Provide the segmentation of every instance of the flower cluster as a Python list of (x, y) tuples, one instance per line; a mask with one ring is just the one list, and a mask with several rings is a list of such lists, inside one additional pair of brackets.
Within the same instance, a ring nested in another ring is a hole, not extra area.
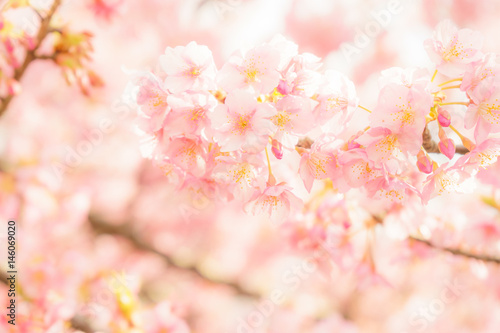
[[(292, 187), (281, 179), (276, 179), (272, 172), (270, 159), (283, 162), (297, 153), (295, 149), (300, 139), (320, 127), (329, 132), (346, 127), (357, 105), (357, 99), (352, 82), (338, 72), (330, 71), (321, 74), (318, 70), (321, 65), (318, 58), (310, 54), (299, 54), (297, 45), (278, 36), (269, 43), (236, 53), (217, 71), (209, 49), (192, 42), (185, 47), (168, 48), (160, 60), (161, 70), (157, 73), (139, 73), (134, 81), (137, 91), (136, 102), (140, 108), (140, 128), (146, 135), (146, 153), (182, 188), (189, 188), (209, 198), (237, 199), (246, 204), (246, 209), (253, 212), (268, 211), (272, 216), (285, 217), (291, 207), (300, 206), (300, 201), (292, 192)], [(302, 171), (310, 186), (310, 179), (320, 179), (334, 176), (329, 154), (319, 149), (304, 155)]]
[[(297, 45), (279, 36), (263, 45), (234, 53), (220, 69), (216, 68), (210, 50), (193, 42), (184, 47), (168, 48), (160, 59), (160, 70), (154, 73), (137, 73), (133, 83), (137, 91), (135, 101), (139, 109), (139, 126), (145, 137), (144, 152), (182, 189), (187, 188), (211, 199), (240, 200), (250, 212), (267, 211), (271, 216), (286, 217), (291, 207), (300, 206), (294, 192), (300, 191), (290, 175), (298, 174), (306, 190), (310, 192), (315, 180), (329, 179), (335, 191), (345, 193), (354, 188), (362, 189), (371, 197), (388, 201), (392, 204), (402, 204), (410, 198), (417, 198), (425, 204), (432, 198), (446, 192), (461, 191), (464, 180), (474, 176), (480, 170), (495, 162), (500, 151), (500, 140), (489, 135), (500, 131), (500, 103), (495, 55), (481, 53), (481, 36), (467, 29), (459, 30), (447, 21), (439, 25), (433, 38), (425, 42), (425, 47), (436, 68), (392, 68), (382, 72), (377, 104), (371, 110), (359, 105), (354, 84), (340, 72), (323, 69), (319, 59), (311, 54), (299, 54)], [(368, 126), (356, 129), (362, 117), (354, 111), (368, 112)], [(431, 153), (440, 153), (450, 160), (439, 163), (440, 155), (431, 159)], [(431, 129), (438, 133), (439, 143), (433, 142)], [(464, 135), (473, 130), (473, 139)], [(457, 137), (464, 146), (456, 146)]]

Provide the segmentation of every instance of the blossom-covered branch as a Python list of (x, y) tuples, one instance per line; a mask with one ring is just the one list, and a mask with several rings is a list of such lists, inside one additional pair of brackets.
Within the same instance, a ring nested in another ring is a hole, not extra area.
[[(27, 50), (24, 60), (21, 66), (15, 69), (13, 77), (14, 81), (20, 81), (26, 70), (31, 63), (32, 62), (37, 59), (36, 53), (39, 48), (47, 35), (50, 31), (50, 23), (53, 16), (56, 12), (61, 3), (61, 0), (54, 0), (52, 5), (45, 16), (46, 17), (41, 18), (40, 25), (36, 38), (34, 42), (35, 43), (32, 49)], [(0, 117), (3, 115), (14, 96), (14, 94), (9, 94), (0, 100)]]
[[(77, 84), (84, 95), (89, 95), (89, 87), (101, 87), (104, 83), (98, 75), (87, 66), (86, 62), (90, 60), (90, 54), (93, 50), (91, 42), (92, 35), (85, 31), (77, 33), (69, 30), (67, 26), (54, 27), (52, 20), (61, 4), (61, 0), (55, 0), (45, 14), (42, 14), (38, 8), (27, 1), (12, 1), (6, 6), (8, 10), (26, 7), (35, 12), (40, 21), (36, 35), (32, 36), (26, 31), (18, 27), (13, 23), (2, 17), (1, 31), (3, 36), (0, 45), (4, 57), (7, 61), (1, 64), (0, 71), (0, 88), (6, 87), (0, 93), (2, 97), (0, 101), (0, 117), (4, 114), (13, 98), (22, 90), (20, 82), (25, 72), (34, 60), (46, 60), (53, 61), (62, 71), (64, 77), (68, 84)], [(52, 35), (53, 46), (49, 53), (41, 50), (48, 35)], [(19, 55), (24, 53), (24, 59)]]
[[(217, 70), (210, 49), (194, 42), (166, 50), (159, 60), (158, 70), (154, 72), (136, 72), (127, 94), (138, 111), (138, 125), (144, 140), (143, 153), (165, 172), (170, 182), (179, 188), (201, 193), (209, 199), (241, 202), (245, 211), (255, 214), (264, 212), (274, 220), (282, 220), (300, 211), (300, 199), (287, 174), (298, 174), (306, 190), (310, 193), (315, 182), (329, 179), (336, 191), (346, 194), (352, 189), (360, 189), (378, 200), (404, 204), (410, 201), (420, 201), (424, 206), (432, 199), (443, 194), (463, 191), (462, 184), (478, 172), (494, 163), (500, 151), (500, 140), (489, 135), (500, 131), (500, 108), (497, 102), (498, 67), (493, 57), (480, 52), (481, 41), (474, 32), (457, 28), (445, 21), (437, 28), (438, 33), (424, 44), (435, 67), (433, 71), (423, 68), (391, 68), (382, 72), (378, 100), (374, 107), (361, 106), (353, 83), (344, 75), (333, 70), (321, 70), (321, 59), (309, 54), (299, 54), (297, 45), (279, 35), (264, 45), (235, 52), (221, 68)], [(437, 126), (439, 142), (434, 141), (428, 127), (432, 123)], [(297, 145), (305, 136), (312, 138), (307, 148)], [(449, 161), (434, 158), (428, 153), (442, 153)], [(461, 112), (465, 120), (463, 127), (455, 112)], [(369, 126), (357, 126), (357, 121), (364, 118)], [(457, 136), (462, 145), (455, 143)]]

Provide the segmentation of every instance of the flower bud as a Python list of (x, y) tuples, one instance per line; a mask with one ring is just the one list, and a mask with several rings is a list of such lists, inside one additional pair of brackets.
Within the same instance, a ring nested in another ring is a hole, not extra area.
[(417, 161), (417, 166), (420, 171), (427, 174), (431, 173), (433, 170), (433, 164), (431, 158), (425, 153), (421, 149), (417, 155), (418, 160)]
[(442, 140), (439, 142), (438, 147), (441, 153), (448, 157), (450, 159), (452, 159), (455, 154), (456, 148), (453, 140), (448, 138), (449, 139)]
[(438, 111), (438, 117), (437, 117), (439, 124), (443, 127), (448, 127), (451, 123), (451, 116), (448, 111), (445, 110), (441, 108), (439, 108)]

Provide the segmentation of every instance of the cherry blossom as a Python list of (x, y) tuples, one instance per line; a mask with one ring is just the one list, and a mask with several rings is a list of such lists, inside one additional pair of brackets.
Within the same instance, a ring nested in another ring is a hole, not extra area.
[(498, 102), (500, 94), (496, 84), (489, 84), (483, 81), (478, 86), (470, 95), (472, 101), (467, 110), (465, 117), (465, 127), (468, 129), (475, 127), (475, 139), (480, 142), (484, 140), (490, 132), (495, 133), (500, 131), (500, 108)]
[(409, 88), (405, 86), (390, 83), (383, 87), (380, 93), (377, 105), (370, 117), (372, 126), (381, 126), (389, 129), (394, 133), (398, 134), (401, 138), (409, 144), (405, 148), (411, 153), (417, 153), (422, 143), (421, 134), (426, 124), (425, 117), (429, 111), (432, 103), (431, 95), (419, 87), (413, 87)]
[(246, 205), (246, 209), (253, 214), (268, 214), (273, 222), (282, 222), (290, 215), (291, 210), (301, 206), (301, 200), (291, 192), (292, 188), (285, 183), (280, 183), (275, 185), (269, 185), (261, 192), (256, 192)]
[(470, 63), (481, 59), (482, 55), (480, 50), (483, 42), (483, 37), (479, 32), (468, 29), (458, 29), (451, 21), (447, 20), (440, 23), (436, 28), (433, 38), (426, 40), (425, 45), (427, 53), (433, 62), (437, 64), (437, 69), (443, 74), (451, 77), (463, 74), (467, 68), (465, 67)]
[(162, 69), (166, 74), (165, 83), (165, 88), (174, 93), (179, 93), (188, 90), (194, 90), (215, 89), (215, 81), (216, 68), (213, 60), (211, 51), (205, 46), (199, 45), (195, 42), (191, 42), (185, 46), (178, 46), (174, 48), (169, 47), (165, 50), (165, 54), (160, 57), (160, 62)]
[(274, 129), (274, 125), (271, 119), (276, 113), (276, 109), (272, 105), (265, 103), (258, 103), (254, 96), (247, 92), (239, 90), (232, 93), (226, 97), (225, 104), (217, 106), (214, 111), (209, 117), (213, 124), (215, 130), (214, 137), (215, 141), (220, 145), (222, 151), (232, 151), (240, 149), (248, 151), (261, 151), (268, 142), (268, 137)]
[(270, 46), (260, 46), (249, 50), (245, 52), (238, 52), (232, 56), (229, 60), (221, 69), (218, 73), (217, 81), (223, 89), (229, 92), (238, 89), (245, 89), (249, 88), (258, 93), (269, 93), (278, 86), (279, 80), (278, 66), (280, 61), (279, 53), (275, 49)]
[(316, 121), (320, 123), (326, 123), (335, 116), (337, 120), (336, 127), (339, 123), (345, 127), (352, 116), (353, 112), (357, 108), (358, 101), (353, 83), (350, 81), (343, 75), (335, 71), (329, 70), (324, 73), (318, 92), (318, 97), (315, 99), (320, 103), (314, 110)]
[(442, 195), (448, 193), (465, 192), (465, 190), (461, 184), (466, 175), (465, 173), (457, 169), (458, 168), (448, 167), (448, 163), (443, 163), (440, 167), (434, 170), (433, 174), (429, 176), (424, 183), (424, 186), (422, 190), (422, 199), (423, 203), (427, 203), (428, 201), (436, 196)]
[(304, 151), (298, 150), (301, 155), (299, 173), (306, 188), (310, 193), (314, 181), (328, 178), (335, 180), (341, 177), (342, 168), (339, 163), (335, 146), (339, 144), (332, 141), (328, 138), (324, 138), (324, 141), (319, 140), (314, 143), (308, 151)]
[(296, 96), (290, 95), (284, 97), (277, 102), (275, 106), (277, 112), (271, 119), (277, 130), (276, 134), (273, 137), (286, 147), (292, 149), (294, 148), (298, 141), (300, 135), (304, 135), (314, 127), (314, 121), (311, 116), (312, 109), (315, 103), (313, 100)]
[(209, 113), (213, 112), (217, 104), (217, 101), (213, 95), (206, 93), (194, 93), (192, 94), (184, 93), (179, 95), (168, 95), (167, 100), (168, 104), (172, 111), (169, 115), (166, 121), (168, 125), (169, 134), (173, 136), (178, 135), (199, 135), (203, 129), (210, 127), (209, 117)]

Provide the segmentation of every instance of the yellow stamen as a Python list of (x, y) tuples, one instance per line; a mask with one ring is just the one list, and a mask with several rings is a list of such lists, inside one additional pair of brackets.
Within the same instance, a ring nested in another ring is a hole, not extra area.
[(438, 85), (438, 87), (441, 87), (446, 85), (447, 84), (458, 81), (462, 81), (462, 78), (455, 78), (457, 79), (452, 79), (444, 82)]
[(442, 106), (449, 105), (460, 105), (469, 106), (469, 102), (449, 102), (445, 103), (437, 103), (437, 104)]
[(433, 82), (438, 72), (437, 69), (436, 69), (433, 74), (432, 79), (431, 77), (431, 82)]
[(461, 85), (453, 85), (455, 86), (450, 86), (441, 88), (441, 91), (444, 90), (458, 88), (460, 88)]
[(372, 113), (372, 111), (360, 105), (358, 105), (358, 107), (370, 113)]

